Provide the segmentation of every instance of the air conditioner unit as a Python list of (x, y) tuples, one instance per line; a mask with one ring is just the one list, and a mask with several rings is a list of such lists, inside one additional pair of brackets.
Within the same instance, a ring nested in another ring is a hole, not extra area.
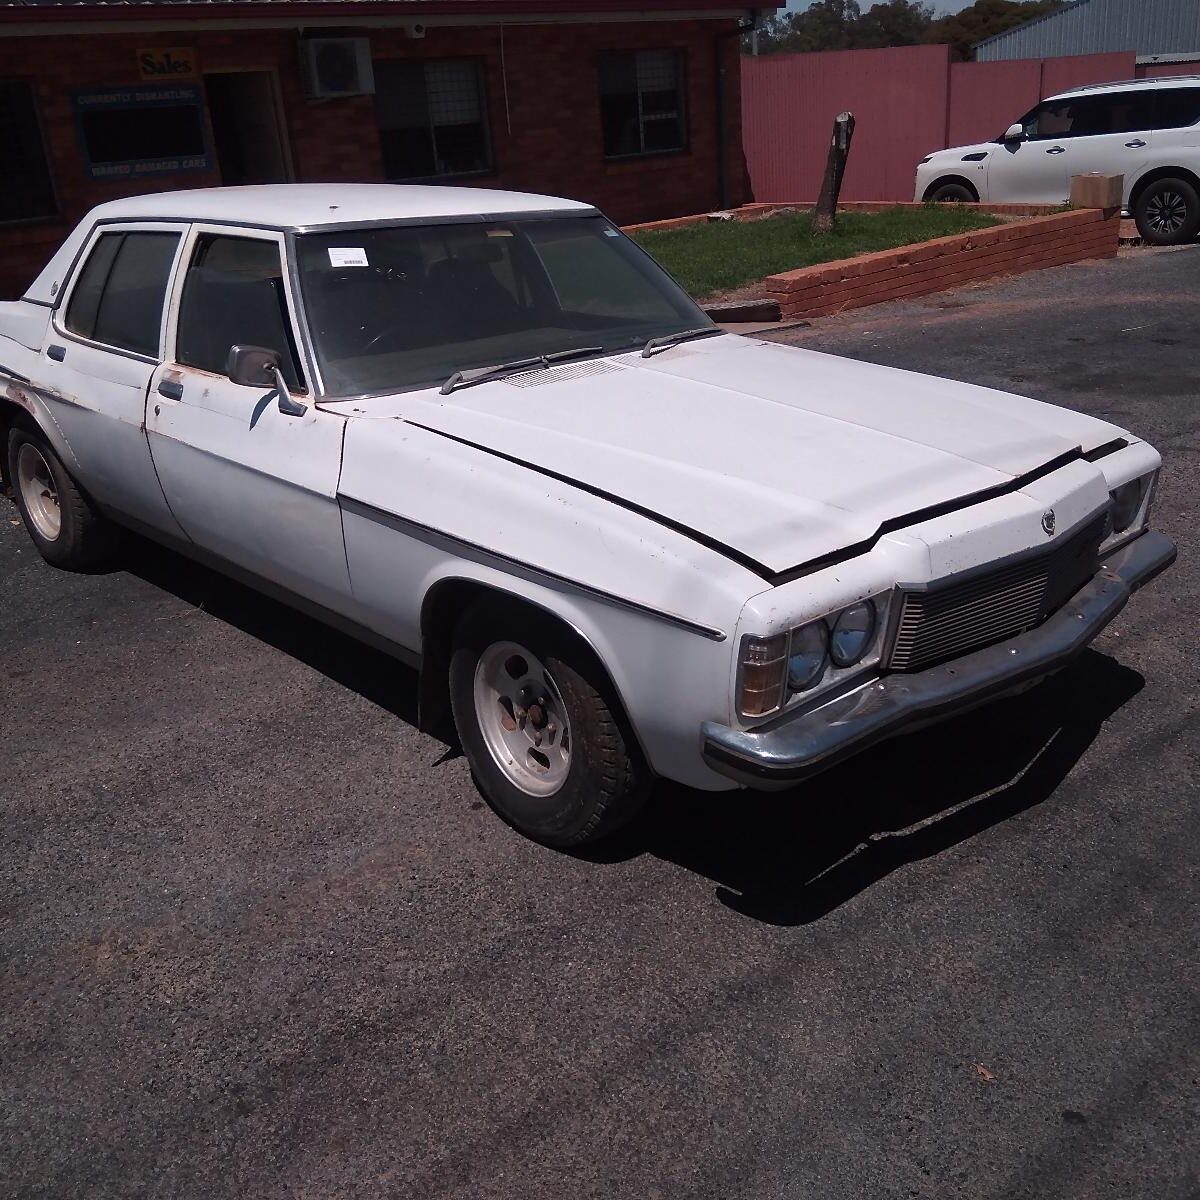
[(330, 98), (351, 96), (374, 93), (374, 83), (368, 38), (338, 37), (334, 38), (306, 38), (300, 41), (300, 48), (306, 95), (310, 98)]

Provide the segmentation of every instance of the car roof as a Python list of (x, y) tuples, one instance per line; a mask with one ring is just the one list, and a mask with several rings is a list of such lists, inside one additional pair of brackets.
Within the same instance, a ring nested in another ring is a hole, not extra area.
[(1046, 98), (1047, 101), (1067, 99), (1085, 95), (1110, 94), (1117, 92), (1148, 90), (1157, 90), (1163, 88), (1200, 88), (1200, 75), (1189, 75), (1185, 76), (1167, 76), (1129, 80), (1116, 81), (1076, 87)]
[(51, 306), (96, 222), (139, 221), (169, 221), (241, 225), (253, 228), (303, 231), (352, 227), (375, 223), (456, 221), (536, 213), (595, 214), (593, 206), (562, 198), (512, 191), (434, 185), (354, 184), (280, 184), (169, 191), (117, 199), (93, 208), (73, 230), (27, 290), (23, 299)]
[(172, 191), (129, 197), (105, 203), (92, 210), (85, 222), (91, 224), (98, 220), (145, 219), (232, 222), (275, 229), (312, 229), (324, 226), (388, 221), (437, 220), (535, 212), (570, 212), (593, 211), (589, 205), (561, 198), (519, 192), (453, 186), (354, 183), (350, 184), (275, 184)]

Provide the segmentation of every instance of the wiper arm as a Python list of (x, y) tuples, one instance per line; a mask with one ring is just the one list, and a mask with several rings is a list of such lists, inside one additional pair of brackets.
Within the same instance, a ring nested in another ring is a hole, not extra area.
[(678, 343), (696, 338), (715, 335), (724, 332), (719, 327), (711, 325), (683, 331), (650, 339), (645, 344), (641, 352), (642, 358), (649, 358), (658, 350), (667, 348)]
[(440, 387), (440, 395), (448, 395), (458, 388), (475, 384), (490, 379), (496, 379), (538, 367), (547, 368), (554, 362), (591, 353), (603, 352), (603, 346), (585, 346), (495, 365), (483, 367), (467, 371), (458, 371), (451, 375)]

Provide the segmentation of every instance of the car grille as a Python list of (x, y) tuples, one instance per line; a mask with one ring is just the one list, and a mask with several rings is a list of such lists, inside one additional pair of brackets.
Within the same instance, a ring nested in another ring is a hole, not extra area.
[(1027, 556), (1008, 565), (982, 571), (972, 571), (919, 590), (902, 590), (899, 617), (887, 662), (888, 669), (902, 673), (920, 670), (1016, 636), (1040, 624), (1093, 576), (1098, 566), (1098, 551), (1104, 530), (1103, 516), (1039, 555)]

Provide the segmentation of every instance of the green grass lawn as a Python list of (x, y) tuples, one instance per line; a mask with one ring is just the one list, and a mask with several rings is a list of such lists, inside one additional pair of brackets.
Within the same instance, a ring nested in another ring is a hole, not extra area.
[(704, 298), (739, 287), (778, 272), (993, 226), (1000, 223), (999, 219), (961, 206), (931, 204), (919, 209), (895, 209), (876, 214), (849, 212), (839, 214), (834, 232), (821, 236), (813, 233), (809, 214), (787, 215), (751, 221), (708, 223), (672, 230), (635, 233), (634, 239), (660, 262), (694, 297)]

